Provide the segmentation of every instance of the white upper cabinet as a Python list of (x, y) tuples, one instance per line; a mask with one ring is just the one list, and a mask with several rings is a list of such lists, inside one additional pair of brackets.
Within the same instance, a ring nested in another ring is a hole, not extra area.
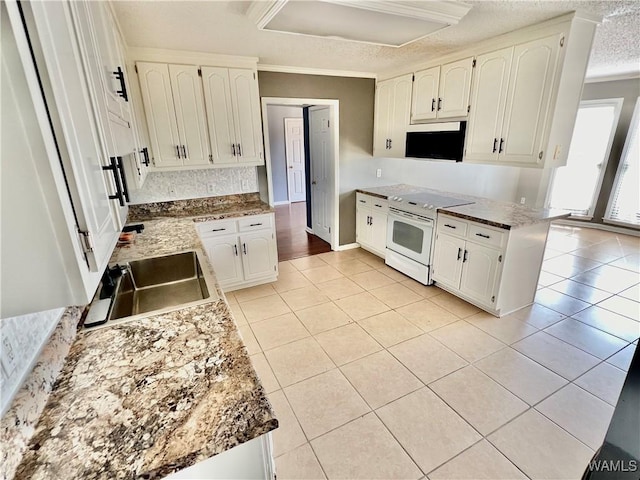
[(406, 130), (409, 124), (411, 105), (412, 75), (409, 74), (378, 83), (376, 90), (375, 117), (374, 122), (374, 156), (389, 157), (405, 157)]
[(209, 153), (206, 122), (202, 89), (200, 78), (198, 72), (198, 67), (187, 65), (169, 65), (169, 74), (178, 131), (179, 142), (182, 164), (186, 166), (208, 165), (209, 161)]
[(440, 73), (440, 65), (429, 69), (418, 72), (414, 75), (411, 121), (422, 120), (435, 119), (437, 115), (437, 109), (438, 89)]
[(424, 120), (463, 117), (467, 116), (469, 104), (470, 91), (473, 68), (473, 59), (471, 57), (418, 72), (414, 75), (411, 121), (415, 122)]
[(213, 165), (246, 166), (263, 164), (262, 133), (258, 87), (255, 71), (248, 69), (238, 69), (218, 67), (202, 67), (202, 78)]
[(497, 160), (499, 143), (502, 127), (513, 48), (512, 47), (483, 55), (477, 56), (472, 88), (472, 101), (467, 131), (466, 160), (484, 160), (488, 159)]
[(543, 164), (543, 144), (550, 120), (551, 94), (558, 66), (558, 58), (563, 38), (559, 33), (551, 36), (487, 54), (478, 57), (472, 91), (472, 100), (467, 137), (465, 161), (493, 162), (501, 164), (528, 166), (539, 166)]
[(154, 160), (154, 167), (186, 167), (206, 165), (209, 163), (209, 151), (202, 89), (197, 66), (137, 62), (137, 67)]
[(151, 148), (154, 166), (159, 167), (181, 166), (182, 162), (179, 153), (179, 146), (180, 142), (170, 83), (169, 68), (167, 64), (138, 62), (136, 65), (137, 69), (150, 139)]
[(542, 140), (548, 123), (552, 87), (557, 68), (560, 45), (563, 40), (561, 35), (554, 35), (542, 39), (515, 46), (513, 56), (506, 105), (502, 138), (504, 143), (501, 161), (506, 163), (521, 164), (536, 164), (542, 162)]

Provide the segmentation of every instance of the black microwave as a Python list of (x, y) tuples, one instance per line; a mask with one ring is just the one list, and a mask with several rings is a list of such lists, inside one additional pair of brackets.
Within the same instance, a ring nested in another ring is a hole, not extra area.
[(461, 162), (463, 157), (466, 126), (466, 122), (447, 122), (412, 126), (411, 128), (420, 129), (415, 131), (408, 131), (406, 137), (406, 147), (405, 156), (407, 157), (446, 160)]

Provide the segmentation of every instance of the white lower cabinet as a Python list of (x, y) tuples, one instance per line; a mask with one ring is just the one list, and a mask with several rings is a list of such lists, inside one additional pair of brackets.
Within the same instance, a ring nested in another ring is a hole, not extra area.
[(534, 300), (550, 222), (541, 222), (513, 229), (504, 229), (477, 222), (460, 219), (439, 213), (436, 225), (436, 237), (434, 249), (432, 277), (438, 286), (463, 299), (497, 316), (502, 316), (531, 304)]
[(356, 240), (361, 247), (375, 254), (384, 258), (386, 254), (387, 220), (388, 220), (388, 201), (381, 198), (359, 193), (357, 193), (356, 206)]
[(266, 214), (232, 219), (218, 220), (199, 223), (197, 228), (206, 253), (213, 265), (217, 280), (224, 291), (230, 291), (276, 280), (278, 272), (277, 267), (277, 252), (273, 214)]

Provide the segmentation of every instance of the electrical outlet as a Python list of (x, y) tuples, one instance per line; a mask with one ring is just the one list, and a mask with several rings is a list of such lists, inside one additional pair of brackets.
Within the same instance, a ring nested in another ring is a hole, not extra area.
[(526, 203), (526, 199), (525, 197), (521, 197), (520, 202), (520, 204), (524, 205)]
[(16, 368), (17, 364), (16, 353), (13, 347), (13, 345), (9, 338), (5, 336), (2, 339), (2, 348), (0, 357), (3, 369), (9, 377)]
[(215, 194), (215, 184), (211, 183), (208, 183), (207, 186), (207, 193), (212, 195)]
[(381, 168), (378, 168), (376, 171), (376, 176), (377, 178), (381, 178), (382, 174), (382, 172)]

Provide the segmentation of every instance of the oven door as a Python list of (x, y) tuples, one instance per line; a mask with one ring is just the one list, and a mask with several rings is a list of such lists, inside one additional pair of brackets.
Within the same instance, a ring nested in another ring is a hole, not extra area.
[(430, 256), (433, 231), (433, 220), (406, 212), (402, 212), (394, 209), (389, 211), (388, 218), (387, 241), (387, 248), (416, 261), (424, 265), (428, 265)]

